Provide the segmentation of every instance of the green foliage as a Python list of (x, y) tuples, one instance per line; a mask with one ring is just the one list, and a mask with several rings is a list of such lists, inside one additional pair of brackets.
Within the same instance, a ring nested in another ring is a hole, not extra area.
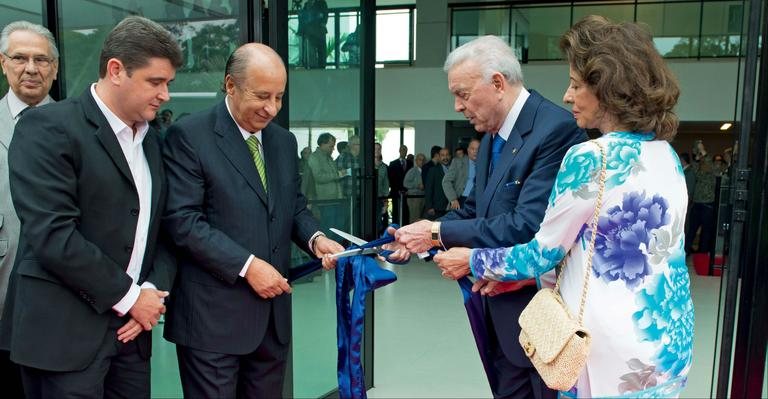
[[(740, 52), (740, 37), (732, 35), (720, 35), (718, 36), (706, 36), (702, 37), (701, 42), (700, 57), (724, 57), (739, 56)], [(661, 56), (668, 57), (695, 57), (699, 56), (699, 40), (696, 36), (692, 38), (681, 38), (679, 41), (672, 49)]]
[(381, 143), (382, 143), (389, 129), (382, 128), (378, 128), (376, 129), (375, 130), (375, 141)]

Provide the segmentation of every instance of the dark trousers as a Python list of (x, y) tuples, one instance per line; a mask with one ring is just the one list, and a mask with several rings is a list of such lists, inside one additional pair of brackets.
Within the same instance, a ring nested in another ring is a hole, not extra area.
[(16, 399), (17, 398), (23, 398), (24, 394), (19, 366), (10, 360), (10, 352), (4, 350), (0, 350), (0, 375), (3, 381), (2, 386), (2, 396), (6, 398)]
[(689, 219), (689, 228), (686, 234), (685, 247), (687, 253), (693, 253), (692, 243), (698, 229), (701, 228), (698, 248), (695, 252), (702, 253), (706, 253), (711, 252), (714, 247), (715, 234), (716, 224), (714, 203), (693, 203)]
[[(151, 375), (149, 358), (141, 355), (135, 340), (124, 344), (117, 340), (117, 330), (128, 320), (115, 316), (93, 362), (83, 370), (68, 372), (57, 372), (21, 366), (21, 371), (24, 388), (27, 398), (33, 399), (44, 398), (58, 399), (77, 398), (124, 398), (128, 399), (141, 398), (150, 398)], [(151, 333), (144, 331), (135, 339), (151, 339)]]
[[(244, 355), (232, 355), (203, 351), (180, 345), (176, 346), (183, 393), (185, 398), (252, 398), (257, 399), (282, 397), (282, 392), (287, 360), (288, 344), (279, 343), (272, 316), (270, 319), (270, 324), (260, 345), (255, 351)], [(234, 331), (233, 334), (247, 334), (247, 331)]]
[(465, 196), (459, 196), (458, 199), (460, 206), (460, 208), (464, 208), (463, 207), (466, 201), (467, 197)]
[[(558, 397), (558, 392), (547, 387), (532, 364), (528, 363), (528, 367), (521, 367), (511, 362), (503, 352), (494, 328), (492, 318), (488, 312), (486, 302), (486, 317), (489, 342), (489, 357), (492, 363), (492, 369), (494, 373), (490, 378), (493, 397), (497, 399), (505, 398), (526, 399), (530, 398), (541, 399), (554, 399)], [(505, 337), (516, 341), (518, 337)]]

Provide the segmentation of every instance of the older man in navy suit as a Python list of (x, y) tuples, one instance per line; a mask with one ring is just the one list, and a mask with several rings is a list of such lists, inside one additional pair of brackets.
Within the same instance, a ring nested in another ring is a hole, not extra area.
[[(501, 247), (529, 241), (538, 229), (546, 209), (549, 195), (562, 159), (569, 147), (587, 139), (570, 114), (537, 93), (524, 89), (520, 64), (507, 44), (497, 37), (485, 36), (474, 40), (454, 50), (447, 58), (444, 69), (448, 74), (449, 89), (455, 98), (455, 110), (463, 114), (478, 132), (485, 132), (478, 151), (475, 187), (462, 208), (449, 213), (438, 221), (422, 221), (403, 227), (396, 232), (397, 241), (407, 248), (398, 250), (398, 257), (406, 257), (408, 252), (422, 252), (433, 247)], [(491, 388), (495, 398), (553, 398), (557, 394), (545, 386), (519, 345), (519, 314), (536, 292), (536, 283), (531, 280), (505, 286), (508, 292), (486, 299), (491, 335), (490, 351), (494, 373), (488, 380), (495, 381)]]

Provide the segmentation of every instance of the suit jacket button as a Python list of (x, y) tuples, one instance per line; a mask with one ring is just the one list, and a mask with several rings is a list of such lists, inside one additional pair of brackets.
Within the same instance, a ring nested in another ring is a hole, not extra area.
[(276, 217), (274, 216), (272, 216), (270, 220), (273, 222), (277, 221), (276, 220)]
[(130, 214), (133, 216), (138, 216), (139, 214), (139, 210), (134, 208), (135, 209), (131, 209)]
[(277, 246), (275, 246), (272, 251), (274, 253), (276, 253), (277, 252), (279, 247)]
[(129, 245), (128, 246), (124, 246), (126, 247), (124, 248), (126, 253), (131, 253), (133, 249), (133, 247)]

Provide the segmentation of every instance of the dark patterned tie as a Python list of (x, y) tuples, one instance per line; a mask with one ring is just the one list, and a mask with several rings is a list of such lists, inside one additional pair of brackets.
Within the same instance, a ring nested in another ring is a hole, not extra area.
[(17, 114), (16, 121), (20, 120), (20, 119), (23, 115), (24, 114), (29, 111), (29, 110), (33, 108), (32, 106), (28, 106), (25, 108)]
[(493, 173), (495, 165), (502, 151), (503, 147), (506, 142), (498, 133), (493, 136), (491, 155), (491, 159), (489, 171), (489, 175), (490, 177)]

